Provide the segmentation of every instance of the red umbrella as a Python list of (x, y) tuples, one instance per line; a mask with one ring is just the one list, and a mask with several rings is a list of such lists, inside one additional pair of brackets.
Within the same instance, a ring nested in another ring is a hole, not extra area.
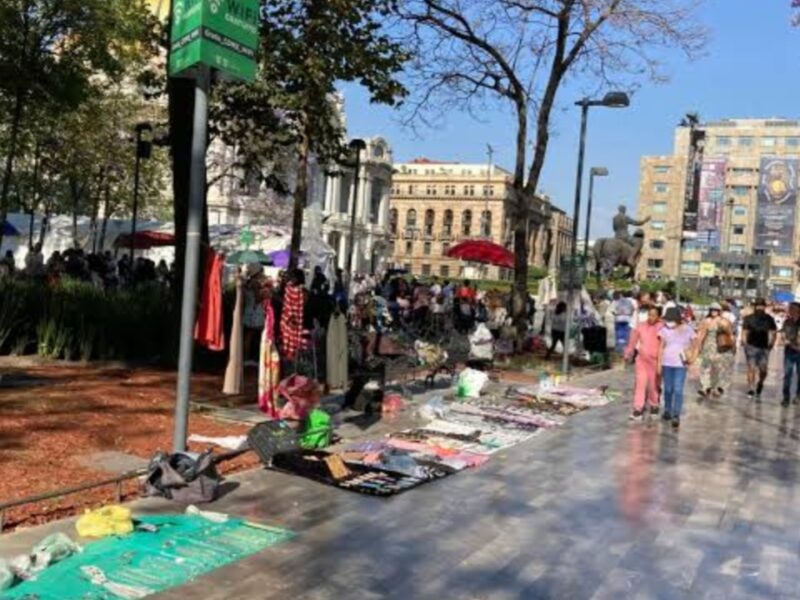
[[(156, 247), (175, 246), (175, 236), (171, 233), (152, 231), (140, 231), (135, 234), (134, 241), (134, 249), (141, 250), (145, 250)], [(130, 234), (122, 234), (117, 237), (114, 243), (114, 248), (131, 248), (131, 238)]]
[(504, 247), (491, 241), (483, 240), (469, 240), (460, 243), (449, 249), (446, 254), (448, 257), (461, 259), (466, 261), (475, 262), (513, 269), (514, 267), (514, 257), (513, 253)]

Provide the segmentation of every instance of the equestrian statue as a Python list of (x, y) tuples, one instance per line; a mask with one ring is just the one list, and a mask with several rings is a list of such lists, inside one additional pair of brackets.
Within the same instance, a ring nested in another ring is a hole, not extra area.
[(595, 262), (595, 272), (598, 278), (603, 277), (609, 277), (617, 267), (626, 267), (628, 270), (627, 277), (633, 277), (643, 249), (645, 235), (643, 229), (636, 230), (632, 237), (628, 232), (628, 225), (640, 227), (648, 223), (651, 217), (638, 221), (629, 217), (625, 206), (620, 206), (618, 214), (613, 219), (614, 238), (602, 238), (597, 240), (593, 248), (593, 255)]

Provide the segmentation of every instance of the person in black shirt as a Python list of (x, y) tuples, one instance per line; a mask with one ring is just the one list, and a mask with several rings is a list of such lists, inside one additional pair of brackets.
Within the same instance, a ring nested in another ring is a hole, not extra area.
[(764, 382), (767, 376), (770, 352), (775, 344), (777, 332), (777, 325), (773, 318), (766, 313), (766, 302), (762, 297), (754, 301), (754, 313), (744, 319), (742, 342), (744, 346), (748, 365), (748, 372), (747, 376), (749, 389), (748, 396), (755, 396), (756, 401), (760, 401)]
[(793, 399), (796, 405), (800, 400), (800, 303), (792, 302), (789, 306), (789, 313), (788, 318), (784, 323), (781, 331), (784, 344), (784, 368), (783, 391), (783, 407), (789, 406), (792, 399), (791, 394), (792, 382), (795, 370), (798, 372), (797, 393)]

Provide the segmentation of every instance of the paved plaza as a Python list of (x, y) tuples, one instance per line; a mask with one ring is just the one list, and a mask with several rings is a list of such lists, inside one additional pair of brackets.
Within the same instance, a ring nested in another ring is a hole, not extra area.
[[(770, 378), (761, 406), (744, 396), (741, 365), (737, 367), (737, 389), (723, 400), (700, 406), (690, 394), (680, 432), (658, 422), (629, 424), (627, 400), (574, 416), (562, 427), (494, 456), (484, 467), (456, 475), (387, 500), (356, 495), (280, 473), (257, 471), (238, 477), (239, 486), (214, 505), (214, 509), (290, 528), (300, 533), (298, 538), (204, 577), (189, 585), (158, 596), (164, 600), (189, 598), (352, 599), (390, 598), (405, 599), (543, 599), (800, 598), (800, 504), (797, 491), (800, 407), (780, 408), (777, 381)], [(72, 527), (67, 521), (46, 528), (5, 536), (0, 555), (11, 555), (53, 529)], [(607, 383), (620, 391), (632, 386), (631, 370), (597, 374), (586, 381)], [(159, 501), (142, 501), (136, 506), (139, 513), (175, 509)]]

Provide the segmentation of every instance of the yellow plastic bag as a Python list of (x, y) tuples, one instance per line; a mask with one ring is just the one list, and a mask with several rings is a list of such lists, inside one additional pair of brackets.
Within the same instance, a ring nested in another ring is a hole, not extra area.
[(130, 509), (117, 505), (111, 505), (94, 510), (88, 510), (77, 520), (76, 529), (80, 537), (97, 538), (115, 535), (123, 535), (131, 533), (134, 528)]

